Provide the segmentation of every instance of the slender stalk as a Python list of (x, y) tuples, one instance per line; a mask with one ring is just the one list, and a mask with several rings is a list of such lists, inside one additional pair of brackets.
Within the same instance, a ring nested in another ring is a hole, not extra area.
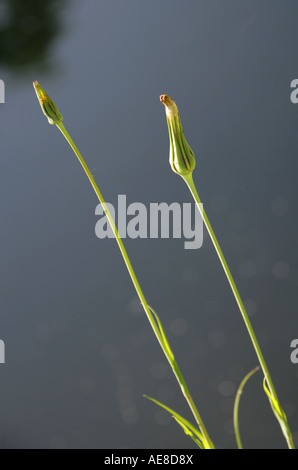
[(233, 414), (233, 419), (236, 438), (237, 444), (239, 449), (243, 449), (243, 448), (240, 435), (239, 426), (238, 415), (239, 417), (239, 410), (240, 398), (243, 391), (243, 389), (246, 383), (252, 375), (260, 369), (260, 367), (258, 366), (255, 368), (247, 374), (241, 382), (237, 391), (235, 399)]
[(206, 227), (214, 246), (227, 278), (237, 303), (250, 337), (266, 380), (270, 393), (277, 405), (277, 409), (281, 411), (281, 414), (278, 419), (280, 423), (289, 448), (294, 449), (294, 446), (290, 430), (286, 422), (285, 416), (279, 403), (278, 397), (261, 350), (251, 324), (245, 308), (235, 283), (220, 246), (204, 209), (202, 209), (202, 205), (193, 180), (192, 173), (182, 176), (188, 187), (200, 212)]
[(142, 305), (162, 349), (170, 364), (179, 384), (183, 394), (186, 399), (196, 421), (209, 449), (214, 449), (214, 446), (208, 434), (201, 417), (194, 403), (184, 379), (176, 362), (164, 346), (161, 334), (155, 322), (152, 314), (142, 291), (123, 244), (114, 221), (110, 213), (102, 195), (92, 175), (80, 153), (61, 121), (56, 124), (59, 129), (66, 140), (71, 147), (83, 168), (104, 210), (113, 232), (133, 283)]

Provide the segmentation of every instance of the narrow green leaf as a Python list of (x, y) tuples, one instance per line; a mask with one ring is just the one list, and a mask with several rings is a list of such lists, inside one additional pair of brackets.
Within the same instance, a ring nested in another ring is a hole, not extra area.
[[(201, 432), (187, 420), (180, 415), (176, 412), (167, 406), (163, 404), (157, 400), (146, 395), (144, 395), (144, 397), (150, 400), (170, 413), (179, 423), (183, 428), (183, 429), (185, 433), (185, 426), (189, 431), (189, 432), (185, 434), (191, 435), (188, 433), (191, 432), (200, 442), (200, 443), (199, 447), (204, 448), (209, 448), (209, 446)], [(182, 425), (183, 423), (184, 427)]]
[(277, 418), (282, 420), (286, 420), (286, 417), (284, 413), (281, 409), (278, 402), (272, 395), (266, 382), (266, 378), (264, 376), (263, 385), (264, 391), (265, 391), (269, 399), (269, 401), (275, 414)]
[(148, 306), (150, 310), (154, 315), (156, 320), (159, 331), (160, 332), (164, 348), (166, 349), (172, 362), (176, 361), (175, 360), (174, 356), (171, 349), (168, 341), (165, 334), (164, 330), (157, 314), (154, 310), (153, 308), (148, 305)]
[(263, 382), (263, 386), (266, 393), (269, 399), (273, 412), (278, 420), (283, 432), (291, 446), (290, 448), (295, 448), (294, 445), (291, 432), (289, 427), (288, 424), (286, 415), (275, 398), (274, 398), (270, 392), (268, 385), (266, 382), (266, 378), (264, 378)]
[(238, 449), (243, 449), (241, 440), (240, 436), (239, 427), (238, 415), (239, 409), (240, 398), (246, 383), (252, 375), (260, 369), (260, 367), (258, 366), (255, 368), (247, 374), (241, 382), (236, 394), (233, 415), (234, 427)]
[(192, 432), (182, 421), (177, 418), (177, 416), (173, 416), (174, 418), (182, 428), (184, 430), (185, 434), (191, 437), (198, 446), (202, 449), (203, 449), (203, 446), (201, 442)]

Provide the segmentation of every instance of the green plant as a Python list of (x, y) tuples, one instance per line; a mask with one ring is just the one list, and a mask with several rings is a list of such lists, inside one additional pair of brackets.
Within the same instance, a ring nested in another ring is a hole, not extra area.
[(289, 448), (293, 449), (294, 445), (290, 429), (288, 425), (286, 416), (280, 405), (276, 391), (260, 347), (248, 316), (232, 275), (222, 251), (200, 199), (194, 182), (192, 174), (195, 167), (195, 160), (193, 152), (187, 143), (183, 132), (178, 109), (174, 101), (167, 95), (161, 95), (160, 100), (165, 106), (169, 134), (170, 146), (170, 164), (174, 172), (181, 176), (187, 185), (200, 212), (217, 254), (224, 270), (225, 274), (237, 303), (254, 348), (264, 375), (264, 380), (263, 385), (274, 413), (281, 427)]
[[(62, 123), (63, 118), (56, 105), (42, 88), (37, 81), (33, 84), (43, 112), (47, 118), (49, 123), (57, 126), (77, 157), (87, 176), (104, 210), (115, 237), (134, 286), (151, 326), (180, 386), (182, 392), (191, 410), (199, 428), (196, 432), (197, 440), (202, 448), (213, 450), (214, 446), (210, 438), (200, 415), (197, 409), (184, 379), (173, 354), (158, 316), (154, 310), (148, 305), (132, 266), (124, 246), (122, 240), (119, 236), (117, 228), (102, 195), (92, 175), (79, 151)], [(189, 422), (188, 424), (190, 428), (195, 429)], [(181, 418), (179, 423), (181, 426)], [(184, 420), (184, 424), (188, 421)]]
[(240, 436), (239, 425), (238, 414), (239, 416), (239, 407), (241, 395), (243, 392), (244, 387), (251, 376), (255, 374), (260, 368), (261, 367), (257, 366), (244, 377), (239, 386), (237, 391), (234, 404), (233, 417), (234, 426), (237, 444), (239, 449), (243, 449), (242, 444)]
[[(154, 399), (146, 396), (149, 399), (172, 414), (185, 433), (202, 449), (214, 449), (214, 445), (207, 431), (186, 384), (174, 356), (159, 318), (157, 314), (147, 303), (113, 219), (98, 187), (82, 156), (62, 123), (63, 118), (55, 104), (38, 83), (34, 82), (34, 87), (42, 109), (50, 124), (56, 125), (72, 149), (85, 172), (103, 208), (116, 240), (132, 281), (148, 319), (159, 343), (171, 367), (186, 400), (196, 421), (198, 427), (193, 426), (190, 422), (165, 405)], [(286, 416), (279, 403), (276, 392), (260, 348), (234, 281), (219, 244), (216, 238), (206, 213), (203, 208), (191, 175), (195, 167), (195, 158), (193, 152), (187, 143), (184, 136), (177, 107), (173, 100), (166, 95), (161, 95), (161, 100), (165, 106), (170, 139), (170, 162), (172, 169), (184, 179), (197, 205), (222, 265), (243, 318), (264, 374), (264, 389), (269, 399), (273, 411), (281, 427), (289, 448), (294, 448), (293, 442)], [(255, 370), (245, 377), (240, 385), (236, 398), (234, 412), (235, 433), (239, 448), (242, 448), (239, 431), (238, 418), (239, 399), (245, 383)]]

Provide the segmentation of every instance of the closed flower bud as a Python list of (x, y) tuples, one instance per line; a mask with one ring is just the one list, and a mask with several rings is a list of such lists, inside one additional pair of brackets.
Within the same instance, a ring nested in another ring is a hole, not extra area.
[(184, 136), (180, 119), (178, 109), (174, 101), (167, 95), (161, 95), (160, 100), (164, 105), (166, 110), (166, 114), (169, 133), (170, 147), (170, 153), (169, 158), (170, 164), (174, 172), (175, 172), (181, 176), (185, 176), (192, 173), (196, 165), (194, 154), (187, 142)]
[(35, 91), (40, 103), (42, 111), (48, 119), (48, 122), (53, 125), (62, 122), (63, 118), (63, 117), (59, 111), (55, 104), (39, 84), (36, 80), (33, 84)]

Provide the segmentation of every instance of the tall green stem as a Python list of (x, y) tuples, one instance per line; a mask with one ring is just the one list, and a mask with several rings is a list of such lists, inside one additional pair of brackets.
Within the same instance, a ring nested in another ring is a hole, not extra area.
[(238, 418), (239, 412), (239, 407), (241, 395), (243, 391), (243, 389), (246, 383), (252, 375), (260, 369), (260, 367), (258, 366), (255, 368), (247, 374), (241, 382), (237, 391), (234, 404), (233, 414), (233, 418), (235, 434), (238, 447), (238, 449), (243, 449), (242, 444), (239, 428), (239, 422)]
[(179, 384), (183, 394), (193, 414), (201, 432), (205, 439), (207, 448), (214, 449), (214, 446), (207, 432), (200, 415), (194, 403), (184, 379), (176, 362), (165, 346), (160, 332), (156, 324), (153, 316), (144, 296), (125, 249), (122, 240), (119, 236), (117, 228), (100, 191), (91, 173), (76, 146), (66, 130), (62, 122), (56, 124), (60, 131), (71, 147), (83, 168), (104, 210), (113, 232), (133, 283), (142, 305), (161, 347), (170, 364)]
[(229, 268), (211, 225), (200, 199), (193, 181), (192, 173), (182, 176), (188, 187), (200, 212), (206, 227), (214, 246), (227, 278), (237, 303), (250, 337), (259, 361), (261, 367), (263, 371), (266, 382), (268, 385), (271, 398), (270, 402), (273, 409), (277, 418), (278, 419), (289, 448), (293, 449), (294, 446), (290, 430), (287, 424), (285, 415), (279, 403), (278, 397), (261, 350), (251, 324), (245, 308)]

